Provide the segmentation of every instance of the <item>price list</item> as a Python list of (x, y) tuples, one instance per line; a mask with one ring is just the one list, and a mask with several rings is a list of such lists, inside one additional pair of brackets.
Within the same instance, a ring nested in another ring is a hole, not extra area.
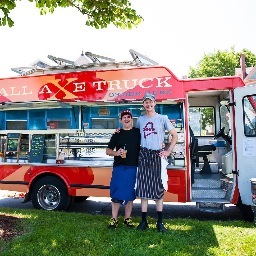
[(38, 135), (34, 134), (33, 136), (32, 134), (31, 147), (29, 161), (31, 163), (39, 163), (43, 161), (43, 154), (45, 139), (44, 135)]

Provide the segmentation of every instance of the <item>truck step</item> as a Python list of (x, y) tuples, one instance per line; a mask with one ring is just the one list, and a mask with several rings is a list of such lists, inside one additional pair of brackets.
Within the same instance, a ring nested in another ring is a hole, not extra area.
[(192, 189), (192, 199), (201, 198), (215, 198), (224, 199), (226, 195), (226, 191), (222, 189), (218, 188), (199, 188), (197, 187)]
[(206, 212), (223, 212), (225, 209), (225, 203), (218, 202), (214, 202), (208, 201), (206, 202), (198, 202), (196, 203), (196, 207), (200, 210)]
[(230, 201), (223, 198), (197, 198), (190, 200), (195, 203), (208, 203), (206, 202), (215, 203), (230, 204)]
[(222, 183), (220, 179), (207, 179), (209, 180), (201, 179), (195, 179), (193, 184), (192, 187), (193, 188), (220, 188)]

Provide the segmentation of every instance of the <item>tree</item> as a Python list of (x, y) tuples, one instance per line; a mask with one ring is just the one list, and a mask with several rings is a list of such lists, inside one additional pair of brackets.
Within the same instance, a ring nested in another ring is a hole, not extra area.
[(205, 53), (201, 60), (195, 68), (191, 67), (190, 66), (189, 75), (190, 78), (203, 77), (212, 77), (227, 76), (231, 76), (235, 75), (235, 68), (240, 67), (240, 58), (241, 54), (245, 54), (245, 63), (247, 67), (252, 67), (256, 65), (256, 57), (253, 53), (246, 49), (244, 49), (240, 52), (235, 52), (234, 47), (232, 47), (231, 50), (227, 50), (223, 51), (219, 50), (217, 52), (211, 53), (207, 55)]
[[(131, 28), (135, 27), (143, 21), (143, 18), (137, 14), (135, 10), (131, 8), (131, 4), (129, 0), (27, 0), (31, 2), (35, 2), (36, 6), (40, 11), (41, 16), (47, 13), (53, 13), (56, 8), (65, 8), (67, 7), (76, 8), (81, 14), (86, 16), (86, 20), (85, 25), (93, 27), (97, 29), (104, 28), (111, 24), (115, 25), (117, 27), (122, 29), (127, 28), (131, 29)], [(10, 16), (11, 11), (16, 8), (16, 3), (21, 0), (0, 0), (0, 26), (4, 26), (8, 25), (10, 27), (14, 26), (14, 22)]]

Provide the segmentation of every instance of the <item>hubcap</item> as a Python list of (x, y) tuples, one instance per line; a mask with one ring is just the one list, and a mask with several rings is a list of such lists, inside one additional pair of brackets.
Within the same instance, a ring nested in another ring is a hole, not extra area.
[(43, 185), (39, 190), (37, 195), (38, 201), (38, 202), (43, 209), (48, 210), (53, 210), (57, 208), (60, 202), (61, 197), (60, 194), (60, 193), (57, 187), (50, 185)]

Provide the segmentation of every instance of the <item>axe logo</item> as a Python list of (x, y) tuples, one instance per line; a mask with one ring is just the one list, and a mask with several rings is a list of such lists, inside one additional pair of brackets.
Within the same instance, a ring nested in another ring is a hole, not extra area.
[(153, 124), (152, 122), (148, 122), (143, 129), (144, 134), (144, 138), (145, 138), (150, 135), (153, 134), (157, 134), (157, 131), (156, 133), (154, 126), (153, 128)]

